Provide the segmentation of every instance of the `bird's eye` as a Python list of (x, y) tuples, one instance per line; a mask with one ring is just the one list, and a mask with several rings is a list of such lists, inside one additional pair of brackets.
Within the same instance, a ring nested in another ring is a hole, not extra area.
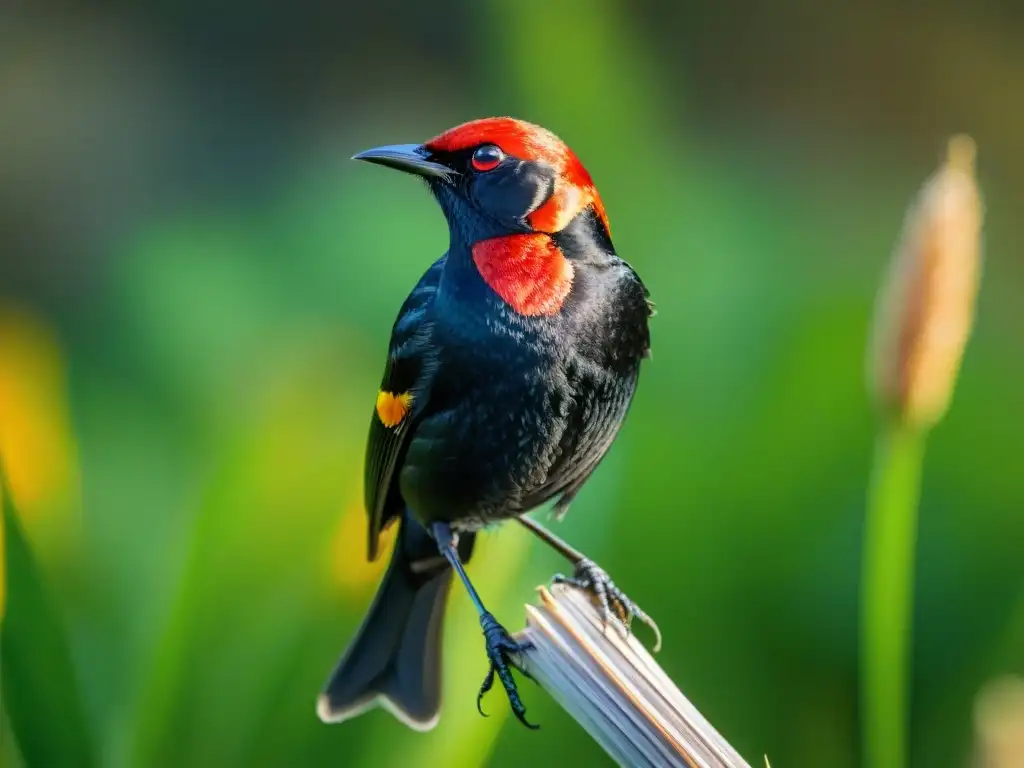
[(474, 169), (481, 172), (486, 172), (494, 169), (502, 162), (505, 156), (503, 152), (497, 145), (489, 144), (478, 147), (473, 154), (471, 162)]

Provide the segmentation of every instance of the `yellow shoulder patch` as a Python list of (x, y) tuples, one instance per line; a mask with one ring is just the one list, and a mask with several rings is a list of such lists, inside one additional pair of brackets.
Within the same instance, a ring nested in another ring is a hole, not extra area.
[(376, 411), (380, 420), (385, 427), (392, 428), (398, 426), (408, 413), (414, 397), (411, 392), (396, 394), (381, 390), (378, 394), (376, 402)]

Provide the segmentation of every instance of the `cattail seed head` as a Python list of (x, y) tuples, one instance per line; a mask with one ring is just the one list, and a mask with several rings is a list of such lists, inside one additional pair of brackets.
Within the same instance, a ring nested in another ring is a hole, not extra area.
[(974, 710), (975, 750), (973, 768), (1020, 768), (1024, 763), (1024, 679), (1012, 675), (990, 681), (976, 697)]
[(981, 269), (982, 202), (974, 174), (975, 144), (969, 137), (960, 135), (950, 139), (945, 163), (926, 181), (904, 219), (903, 230), (877, 301), (873, 339), (869, 357), (869, 382), (878, 405), (886, 415), (918, 429), (930, 429), (946, 412), (972, 325)]

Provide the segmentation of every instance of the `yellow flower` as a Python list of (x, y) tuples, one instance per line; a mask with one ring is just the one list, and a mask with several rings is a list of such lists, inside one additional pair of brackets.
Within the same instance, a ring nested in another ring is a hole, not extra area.
[[(49, 330), (28, 312), (0, 305), (0, 461), (7, 480), (9, 493), (28, 535), (42, 557), (57, 557), (68, 541), (69, 525), (51, 525), (53, 513), (70, 511), (76, 473), (73, 447), (65, 398), (64, 366), (58, 345)], [(0, 518), (0, 618), (5, 604), (4, 523)]]
[(0, 307), (0, 449), (12, 496), (20, 512), (29, 520), (45, 505), (66, 500), (74, 478), (74, 453), (65, 398), (65, 369), (58, 344), (48, 329), (29, 313), (9, 307)]
[(374, 591), (390, 559), (392, 542), (398, 525), (393, 525), (381, 535), (380, 554), (375, 562), (367, 561), (367, 520), (361, 497), (347, 506), (340, 518), (331, 539), (328, 553), (331, 581), (353, 596), (358, 596)]
[(1, 624), (4, 616), (6, 593), (6, 580), (5, 545), (4, 532), (5, 526), (3, 510), (6, 503), (3, 494), (3, 487), (0, 485), (0, 622)]

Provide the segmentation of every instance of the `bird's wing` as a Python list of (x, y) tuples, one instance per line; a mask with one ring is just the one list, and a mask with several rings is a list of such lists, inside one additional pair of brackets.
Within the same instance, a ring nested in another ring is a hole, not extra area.
[(443, 257), (430, 267), (404, 302), (392, 329), (387, 359), (370, 425), (366, 449), (364, 482), (365, 504), (369, 520), (368, 539), (368, 556), (371, 561), (377, 558), (380, 532), (401, 515), (402, 505), (397, 485), (397, 471), (415, 426), (418, 413), (422, 411), (432, 369), (430, 362), (430, 334), (429, 311), (437, 290), (444, 261)]

